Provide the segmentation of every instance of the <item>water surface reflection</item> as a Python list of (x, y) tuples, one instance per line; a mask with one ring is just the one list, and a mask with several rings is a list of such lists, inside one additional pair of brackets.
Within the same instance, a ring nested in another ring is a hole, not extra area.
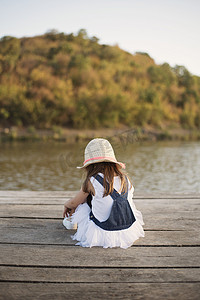
[[(1, 144), (0, 157), (1, 170), (0, 187), (1, 190), (78, 190), (81, 185), (83, 172), (75, 168), (83, 163), (83, 151), (86, 144), (68, 145), (64, 143), (56, 143), (52, 142), (48, 143), (28, 142), (30, 143), (13, 143)], [(127, 171), (128, 172), (137, 192), (200, 192), (200, 182), (199, 178), (200, 172), (200, 142), (158, 142), (152, 143), (131, 144), (125, 145), (119, 143), (114, 145), (115, 150), (118, 160), (126, 163)]]

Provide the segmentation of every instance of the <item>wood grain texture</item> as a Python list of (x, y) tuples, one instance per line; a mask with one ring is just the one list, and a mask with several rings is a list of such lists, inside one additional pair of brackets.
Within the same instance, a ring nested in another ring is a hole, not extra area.
[[(29, 220), (25, 219), (0, 219), (0, 243), (17, 243), (40, 244), (48, 244), (73, 245), (76, 243), (70, 237), (76, 232), (73, 230), (66, 230), (62, 224), (62, 220), (50, 220), (38, 219), (40, 220), (32, 219)], [(138, 240), (134, 245), (144, 245), (142, 246), (151, 245), (200, 245), (200, 233), (198, 229), (194, 227), (193, 231), (188, 227), (186, 227), (186, 230), (162, 231), (154, 231), (153, 229), (149, 229), (152, 231), (145, 231), (145, 237)]]
[(54, 299), (58, 300), (69, 299), (77, 300), (82, 299), (86, 300), (101, 299), (135, 299), (133, 300), (142, 299), (159, 300), (164, 299), (199, 300), (200, 283), (134, 283), (69, 283), (65, 284), (47, 283), (10, 283), (0, 283), (0, 288), (1, 292), (0, 299), (3, 300), (7, 299), (12, 300), (18, 300), (40, 299), (45, 300)]
[[(15, 197), (13, 198), (20, 197), (26, 198), (29, 197), (47, 197), (51, 198), (60, 197), (72, 197), (78, 192), (76, 191), (12, 191), (0, 190), (0, 197)], [(135, 191), (134, 196), (134, 198), (146, 199), (150, 198), (151, 199), (163, 199), (161, 198), (167, 199), (165, 198), (172, 199), (178, 199), (180, 198), (185, 199), (189, 199), (196, 198), (200, 199), (200, 193), (189, 193), (191, 194), (185, 193), (167, 193), (169, 194), (163, 193), (137, 193), (137, 191)]]
[(61, 282), (65, 283), (82, 282), (89, 282), (87, 283), (96, 282), (133, 282), (176, 282), (200, 282), (200, 269), (193, 269), (193, 272), (188, 271), (188, 268), (173, 268), (169, 269), (165, 268), (161, 269), (151, 268), (152, 269), (142, 268), (99, 268), (101, 269), (95, 268), (66, 268), (50, 267), (52, 268), (40, 267), (23, 267), (17, 266), (13, 267), (5, 266), (1, 266), (0, 281), (18, 281), (23, 282), (27, 281), (32, 282)]
[[(66, 197), (13, 197), (0, 197), (0, 205), (3, 204), (20, 204), (25, 205), (23, 204), (36, 205), (63, 205), (65, 201), (66, 201), (72, 197), (73, 196), (66, 195)], [(135, 198), (134, 196), (133, 200), (136, 204), (137, 203), (144, 205), (156, 205), (160, 206), (167, 205), (171, 206), (175, 205), (182, 205), (186, 206), (195, 205), (199, 205), (200, 203), (200, 199), (197, 197), (189, 199), (181, 198), (166, 198), (168, 197), (162, 198)]]
[(200, 254), (199, 247), (133, 247), (126, 249), (115, 248), (109, 249), (104, 249), (100, 247), (86, 248), (70, 246), (40, 245), (22, 245), (0, 244), (0, 264), (16, 265), (53, 266), (84, 267), (88, 266), (93, 267), (98, 267), (102, 266), (107, 267), (127, 267), (125, 266), (134, 267), (187, 267), (185, 266), (193, 267), (197, 266), (200, 267)]
[[(191, 199), (190, 201), (182, 199), (179, 199), (175, 201), (171, 199), (166, 199), (162, 201), (148, 199), (142, 200), (134, 201), (137, 209), (141, 210), (144, 215), (150, 215), (155, 218), (164, 217), (171, 217), (171, 215), (175, 215), (177, 217), (182, 217), (186, 219), (192, 218), (195, 219), (200, 219), (200, 199)], [(35, 204), (33, 200), (33, 203), (29, 204), (4, 204), (0, 204), (0, 217), (42, 217), (57, 218), (62, 216), (63, 207), (63, 203), (58, 202), (57, 204), (45, 204), (43, 205), (39, 204)]]
[(200, 194), (175, 194), (171, 195), (161, 194), (135, 194), (134, 202), (138, 210), (142, 212), (145, 224), (145, 238), (141, 238), (134, 243), (132, 247), (125, 250), (120, 248), (104, 249), (100, 247), (84, 248), (75, 245), (76, 241), (71, 240), (71, 236), (75, 231), (65, 229), (62, 224), (62, 217), (63, 203), (69, 198), (74, 196), (76, 192), (60, 191), (0, 191), (0, 299), (18, 299), (22, 300), (35, 299), (127, 299), (171, 299), (178, 300), (199, 299), (200, 293)]

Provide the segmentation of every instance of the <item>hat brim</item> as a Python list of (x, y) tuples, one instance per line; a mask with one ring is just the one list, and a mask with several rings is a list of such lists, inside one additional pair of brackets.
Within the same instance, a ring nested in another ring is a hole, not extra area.
[(83, 169), (90, 165), (91, 164), (102, 162), (110, 162), (118, 164), (121, 168), (125, 169), (126, 167), (124, 163), (112, 160), (106, 159), (99, 159), (97, 160), (93, 160), (86, 162), (83, 166), (79, 167), (78, 165), (77, 169)]

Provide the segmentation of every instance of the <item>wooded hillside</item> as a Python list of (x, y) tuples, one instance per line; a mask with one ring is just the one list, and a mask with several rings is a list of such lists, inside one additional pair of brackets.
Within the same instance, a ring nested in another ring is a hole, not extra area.
[(76, 128), (83, 128), (118, 127), (122, 125), (133, 126), (142, 126), (151, 125), (157, 128), (177, 125), (186, 128), (200, 128), (200, 77), (191, 75), (185, 67), (181, 66), (171, 67), (166, 63), (158, 66), (147, 53), (137, 53), (133, 55), (122, 50), (117, 46), (100, 45), (97, 37), (89, 38), (85, 30), (80, 30), (77, 35), (60, 33), (51, 31), (41, 36), (28, 38), (2, 37), (0, 43), (0, 126), (34, 126), (38, 128), (48, 128), (54, 125)]

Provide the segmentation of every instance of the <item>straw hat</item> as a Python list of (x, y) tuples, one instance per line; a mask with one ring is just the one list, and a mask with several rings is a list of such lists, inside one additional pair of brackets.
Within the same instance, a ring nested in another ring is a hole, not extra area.
[(82, 168), (86, 167), (91, 164), (95, 163), (104, 162), (113, 162), (117, 164), (121, 167), (125, 169), (125, 165), (122, 163), (117, 161), (115, 156), (114, 151), (110, 143), (105, 139), (101, 138), (97, 138), (92, 140), (88, 143), (88, 144), (85, 149), (85, 161), (83, 162), (83, 166), (76, 168)]

